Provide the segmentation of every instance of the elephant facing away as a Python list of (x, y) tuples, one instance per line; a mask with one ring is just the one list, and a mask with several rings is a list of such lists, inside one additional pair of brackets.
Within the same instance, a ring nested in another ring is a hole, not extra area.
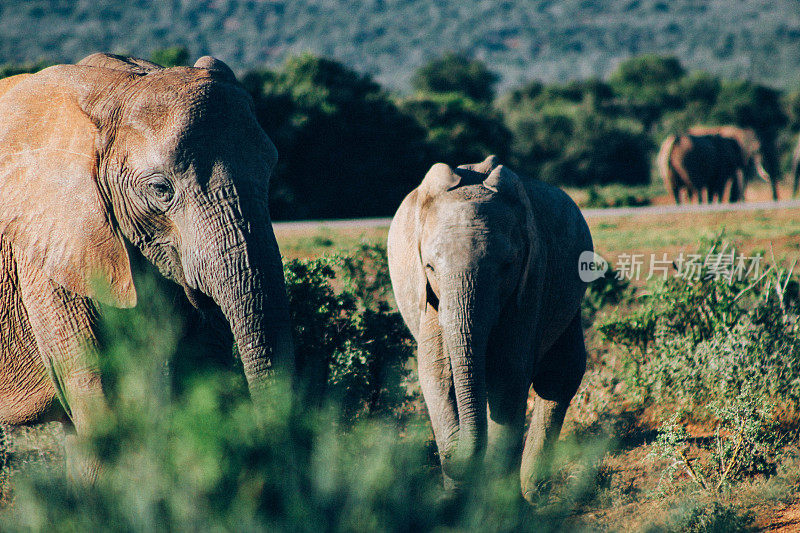
[(778, 200), (777, 174), (772, 175), (768, 173), (764, 166), (764, 156), (762, 150), (762, 145), (753, 129), (728, 125), (724, 126), (694, 126), (687, 131), (688, 135), (716, 135), (736, 141), (741, 150), (744, 162), (744, 174), (739, 178), (743, 184), (739, 199), (744, 200), (744, 190), (751, 179), (757, 176), (761, 179), (770, 183), (773, 200)]
[[(550, 452), (559, 435), (566, 410), (581, 381), (585, 368), (586, 354), (579, 309), (586, 285), (578, 276), (579, 255), (593, 247), (588, 227), (577, 206), (563, 191), (539, 182), (525, 184), (492, 156), (481, 163), (453, 168), (439, 162), (431, 168), (419, 186), (404, 199), (391, 223), (388, 240), (389, 271), (399, 310), (418, 344), (418, 372), (425, 401), (428, 408), (447, 487), (462, 483), (471, 467), (481, 462), (488, 447), (490, 456), (509, 468), (519, 465), (522, 493), (529, 501), (536, 497), (538, 482), (547, 476)], [(534, 410), (527, 437), (523, 439), (526, 405), (531, 385), (536, 394)]]
[(715, 199), (721, 201), (726, 198), (732, 202), (742, 200), (745, 186), (744, 174), (745, 166), (745, 157), (737, 141), (718, 135), (679, 135), (669, 137), (662, 143), (657, 159), (658, 168), (667, 190), (672, 193), (676, 204), (681, 204), (681, 191), (685, 189), (690, 203), (696, 195), (699, 202), (703, 202), (704, 197), (709, 204)]
[[(143, 60), (95, 53), (75, 65), (57, 65), (34, 74), (15, 76), (0, 82), (0, 385), (0, 423), (23, 424), (55, 414), (81, 433), (90, 428), (104, 404), (96, 341), (96, 300), (120, 307), (133, 307), (137, 300), (126, 244), (138, 250), (167, 277), (179, 283), (193, 305), (215, 318), (221, 346), (236, 341), (253, 399), (259, 404), (270, 374), (276, 369), (292, 367), (294, 356), (281, 260), (267, 210), (267, 182), (278, 157), (275, 148), (256, 121), (251, 100), (225, 64), (208, 56), (198, 60), (194, 67), (164, 68)], [(54, 381), (65, 391), (59, 407)], [(86, 476), (93, 477), (93, 467), (87, 467)]]

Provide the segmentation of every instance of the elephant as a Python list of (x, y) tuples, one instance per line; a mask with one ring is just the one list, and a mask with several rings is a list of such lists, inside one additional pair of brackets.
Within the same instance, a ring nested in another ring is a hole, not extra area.
[[(432, 166), (418, 187), (406, 196), (391, 222), (387, 247), (390, 276), (397, 306), (418, 345), (418, 377), (432, 425), (446, 487), (458, 490), (487, 456), (499, 461), (501, 468), (519, 468), (522, 495), (531, 502), (538, 498), (539, 483), (546, 480), (553, 445), (558, 438), (567, 408), (581, 382), (587, 361), (579, 306), (587, 285), (581, 278), (578, 267), (581, 253), (594, 250), (590, 233), (580, 210), (563, 191), (538, 181), (524, 182), (492, 155), (480, 163), (453, 168), (441, 162)], [(523, 439), (526, 408), (531, 386), (536, 394), (528, 435)]]
[(681, 190), (686, 189), (688, 200), (691, 202), (696, 194), (699, 203), (703, 201), (703, 196), (709, 204), (715, 199), (722, 201), (726, 198), (731, 202), (742, 201), (745, 187), (744, 172), (746, 165), (745, 155), (736, 140), (724, 137), (716, 135), (686, 135), (670, 136), (662, 143), (657, 159), (657, 165), (665, 186), (673, 195), (676, 204), (681, 204)]
[(792, 192), (792, 196), (793, 198), (797, 196), (798, 190), (800, 187), (800, 138), (798, 138), (798, 141), (793, 152), (792, 158), (791, 169), (791, 175), (793, 183)]
[(690, 135), (717, 135), (737, 142), (742, 152), (744, 159), (744, 175), (739, 178), (743, 186), (739, 198), (744, 200), (744, 190), (752, 177), (757, 176), (761, 179), (770, 183), (773, 200), (778, 200), (777, 174), (772, 175), (764, 168), (764, 156), (762, 150), (762, 145), (753, 129), (728, 125), (711, 127), (705, 126), (693, 126), (686, 132)]
[[(292, 371), (294, 352), (282, 263), (267, 207), (268, 179), (277, 160), (277, 150), (255, 119), (252, 101), (225, 63), (205, 55), (191, 67), (165, 68), (145, 60), (97, 53), (71, 65), (56, 65), (35, 73), (9, 77), (0, 84), (0, 424), (27, 424), (51, 417), (64, 421), (73, 437), (89, 432), (105, 408), (98, 341), (98, 302), (123, 309), (137, 305), (137, 294), (131, 270), (129, 250), (145, 256), (165, 277), (179, 284), (189, 301), (211, 319), (216, 342), (230, 350), (235, 340), (255, 407), (263, 406), (268, 386), (276, 373)], [(87, 464), (82, 475), (95, 479), (97, 467)]]

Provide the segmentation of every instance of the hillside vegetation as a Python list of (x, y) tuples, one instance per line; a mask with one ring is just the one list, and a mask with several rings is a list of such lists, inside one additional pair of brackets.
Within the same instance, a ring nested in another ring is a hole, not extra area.
[(800, 59), (800, 13), (794, 0), (610, 0), (603, 2), (580, 0), (518, 0), (461, 2), (457, 0), (190, 0), (142, 1), (34, 0), (23, 2), (0, 2), (0, 59), (7, 61), (33, 61), (46, 56), (60, 62), (74, 61), (96, 50), (117, 51), (143, 56), (160, 47), (185, 44), (197, 55), (212, 53), (239, 69), (281, 64), (286, 57), (307, 51), (341, 60), (357, 70), (370, 73), (389, 88), (406, 90), (414, 69), (447, 51), (465, 52), (492, 65), (501, 76), (504, 88), (534, 78), (550, 82), (606, 75), (628, 56), (651, 52), (680, 55), (691, 69), (702, 69), (728, 77), (745, 78), (788, 88), (799, 80)]

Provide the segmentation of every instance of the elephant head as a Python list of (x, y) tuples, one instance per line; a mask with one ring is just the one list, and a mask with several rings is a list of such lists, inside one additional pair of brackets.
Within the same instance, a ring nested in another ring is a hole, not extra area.
[(734, 126), (724, 126), (710, 127), (696, 126), (689, 129), (688, 133), (692, 135), (717, 135), (735, 141), (739, 146), (743, 160), (744, 170), (741, 186), (741, 197), (743, 195), (747, 180), (752, 176), (757, 176), (761, 179), (771, 184), (774, 199), (778, 198), (776, 178), (772, 177), (765, 168), (761, 144), (754, 130), (749, 128), (742, 128)]
[[(446, 360), (440, 381), (453, 380), (443, 385), (451, 391), (445, 405), (432, 405), (425, 396), (430, 410), (440, 409), (453, 415), (432, 414), (444, 472), (452, 478), (462, 477), (465, 465), (483, 454), (487, 438), (487, 402), (486, 369), (487, 347), (494, 326), (508, 313), (525, 313), (524, 298), (537, 246), (531, 206), (522, 182), (514, 173), (499, 164), (492, 155), (480, 164), (462, 166), (455, 169), (440, 163), (433, 166), (417, 189), (406, 200), (414, 205), (409, 211), (416, 227), (418, 278), (414, 281), (418, 295), (420, 322), (416, 336), (420, 343), (420, 358)], [(441, 336), (440, 348), (424, 340)], [(443, 350), (442, 355), (421, 353), (425, 350)]]
[(219, 307), (228, 321), (241, 356), (251, 392), (257, 400), (271, 369), (293, 365), (293, 351), (281, 260), (267, 209), (267, 183), (277, 159), (276, 149), (256, 121), (251, 100), (225, 64), (207, 56), (192, 67), (163, 68), (147, 61), (96, 53), (75, 65), (58, 65), (22, 79), (0, 98), (0, 142), (8, 156), (0, 161), (0, 229), (23, 259), (72, 293), (99, 299), (120, 307), (134, 306), (137, 298), (125, 241), (136, 247), (167, 277), (179, 283), (195, 307)]

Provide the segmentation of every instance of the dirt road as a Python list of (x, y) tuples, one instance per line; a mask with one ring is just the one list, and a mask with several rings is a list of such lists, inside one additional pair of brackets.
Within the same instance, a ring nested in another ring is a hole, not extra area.
[[(620, 216), (636, 216), (689, 213), (730, 212), (800, 208), (800, 199), (775, 202), (771, 201), (729, 204), (708, 204), (660, 205), (641, 207), (634, 207), (595, 209), (584, 209), (583, 214), (587, 219)], [(365, 218), (363, 219), (328, 220), (291, 221), (281, 222), (274, 222), (275, 227), (288, 231), (311, 230), (321, 227), (357, 229), (362, 228), (375, 228), (388, 227), (392, 218)]]

